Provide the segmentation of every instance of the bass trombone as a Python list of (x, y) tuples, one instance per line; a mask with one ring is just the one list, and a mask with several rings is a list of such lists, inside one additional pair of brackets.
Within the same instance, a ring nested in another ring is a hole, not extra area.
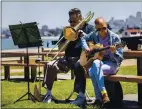
[(77, 32), (81, 27), (83, 25), (86, 23), (87, 23), (93, 18), (94, 14), (94, 12), (89, 11), (86, 15), (75, 27), (67, 26), (63, 28), (63, 35), (60, 39), (55, 45), (47, 54), (46, 56), (48, 56), (52, 51), (56, 46), (57, 48), (57, 46), (61, 41), (64, 37), (66, 40), (64, 44), (60, 49), (59, 52), (51, 59), (53, 60), (57, 57), (59, 53), (65, 49), (69, 43), (69, 42), (77, 40), (78, 38)]

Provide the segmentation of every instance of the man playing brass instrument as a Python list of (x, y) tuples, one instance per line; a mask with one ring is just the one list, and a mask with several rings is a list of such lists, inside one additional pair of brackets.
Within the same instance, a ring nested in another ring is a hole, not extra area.
[(110, 48), (106, 50), (105, 50), (103, 59), (101, 60), (97, 58), (93, 60), (90, 68), (87, 68), (89, 73), (89, 75), (91, 79), (93, 84), (96, 97), (96, 101), (95, 101), (94, 105), (98, 105), (107, 103), (110, 101), (104, 84), (104, 78), (103, 74), (108, 75), (112, 74), (116, 74), (118, 70), (123, 59), (123, 49), (121, 48), (116, 48), (116, 46), (112, 46), (117, 43), (121, 43), (120, 37), (116, 34), (111, 31), (107, 28), (107, 24), (105, 20), (102, 18), (97, 18), (94, 23), (95, 23), (95, 25), (96, 31), (93, 32), (89, 34), (82, 37), (81, 36), (82, 49), (89, 53), (90, 52), (91, 52), (89, 47), (88, 46), (86, 41), (91, 41), (95, 43), (93, 44), (103, 44), (104, 47), (109, 46), (110, 46)]
[[(79, 41), (79, 37), (77, 40), (73, 41), (71, 41), (68, 45), (65, 50), (65, 55), (64, 57), (59, 59), (59, 61), (52, 61), (48, 63), (47, 64), (47, 68), (46, 72), (44, 76), (44, 78), (43, 87), (46, 83), (47, 89), (47, 91), (44, 99), (43, 102), (51, 102), (52, 98), (52, 96), (51, 92), (54, 81), (56, 77), (60, 70), (67, 72), (69, 68), (74, 70), (75, 77), (76, 76), (74, 85), (75, 85), (76, 90), (79, 94), (75, 100), (76, 101), (71, 102), (71, 104), (75, 104), (78, 105), (83, 104), (86, 100), (84, 93), (85, 93), (86, 83), (86, 79), (84, 75), (84, 73), (85, 73), (83, 68), (78, 61), (80, 57), (81, 51), (81, 43)], [(81, 11), (77, 8), (74, 8), (69, 11), (69, 22), (71, 27), (75, 27), (82, 19)], [(93, 31), (93, 26), (86, 23), (86, 24), (83, 25), (81, 29), (87, 34), (88, 34)], [(63, 44), (64, 46), (64, 44), (66, 40), (64, 37), (59, 44), (59, 50)], [(60, 38), (63, 37), (63, 31), (60, 37)]]

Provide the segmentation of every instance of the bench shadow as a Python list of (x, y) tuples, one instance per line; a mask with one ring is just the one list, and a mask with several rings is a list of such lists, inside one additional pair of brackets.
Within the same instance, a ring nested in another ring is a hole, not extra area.
[(138, 105), (140, 104), (136, 101), (123, 100), (123, 106), (124, 108), (135, 109), (142, 109), (142, 105)]
[[(55, 98), (53, 99), (54, 103), (59, 104), (72, 104), (69, 102), (75, 101), (73, 100), (69, 99), (71, 100), (65, 100), (67, 99), (63, 100), (56, 99)], [(82, 109), (86, 109), (87, 107), (86, 106), (88, 105), (75, 105)]]
[(57, 104), (70, 104), (70, 102), (74, 101), (72, 100), (65, 100), (67, 99), (62, 100), (58, 99), (54, 97), (53, 96), (53, 101)]
[(101, 108), (103, 109), (142, 109), (142, 105), (140, 106), (137, 101), (135, 101), (123, 100), (123, 103), (122, 104), (112, 103), (110, 102), (106, 104)]

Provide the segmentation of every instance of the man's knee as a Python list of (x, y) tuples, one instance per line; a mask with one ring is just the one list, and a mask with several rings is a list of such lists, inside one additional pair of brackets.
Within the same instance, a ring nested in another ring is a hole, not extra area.
[(50, 66), (54, 66), (53, 62), (54, 64), (54, 61), (52, 61), (48, 63), (45, 65)]
[(73, 69), (80, 69), (81, 67), (81, 66), (79, 62), (78, 62), (73, 65)]
[(82, 66), (78, 66), (73, 69), (74, 70), (74, 74), (77, 75), (84, 75), (85, 72), (83, 67)]
[(99, 66), (103, 64), (101, 60), (96, 59), (96, 60), (93, 61), (93, 66), (96, 67), (101, 67)]

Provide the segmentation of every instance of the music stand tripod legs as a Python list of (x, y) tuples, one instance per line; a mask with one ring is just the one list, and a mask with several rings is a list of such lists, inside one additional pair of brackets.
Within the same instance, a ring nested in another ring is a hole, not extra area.
[(30, 91), (30, 88), (29, 79), (30, 81), (29, 76), (29, 59), (28, 52), (28, 48), (26, 48), (27, 53), (26, 57), (27, 61), (26, 59), (27, 62), (26, 63), (26, 68), (25, 69), (28, 76), (27, 80), (28, 82), (28, 92), (22, 96), (13, 103), (15, 103), (19, 101), (24, 97), (27, 95), (28, 95), (28, 100), (30, 100), (31, 99), (34, 103), (36, 99), (38, 101), (34, 96), (35, 95), (32, 95)]
[(42, 41), (39, 30), (37, 26), (37, 23), (36, 22), (24, 23), (24, 25), (21, 21), (20, 24), (13, 25), (9, 25), (9, 27), (12, 37), (14, 44), (14, 45), (18, 45), (19, 48), (26, 48), (26, 53), (25, 57), (28, 58), (24, 60), (26, 64), (25, 66), (24, 64), (25, 69), (24, 67), (26, 73), (25, 74), (26, 78), (28, 82), (28, 92), (14, 102), (14, 103), (18, 101), (24, 97), (24, 96), (28, 95), (28, 100), (31, 99), (33, 100), (31, 101), (38, 100), (30, 93), (30, 89), (29, 82), (30, 82), (29, 77), (29, 62), (28, 47), (33, 47), (42, 46)]

